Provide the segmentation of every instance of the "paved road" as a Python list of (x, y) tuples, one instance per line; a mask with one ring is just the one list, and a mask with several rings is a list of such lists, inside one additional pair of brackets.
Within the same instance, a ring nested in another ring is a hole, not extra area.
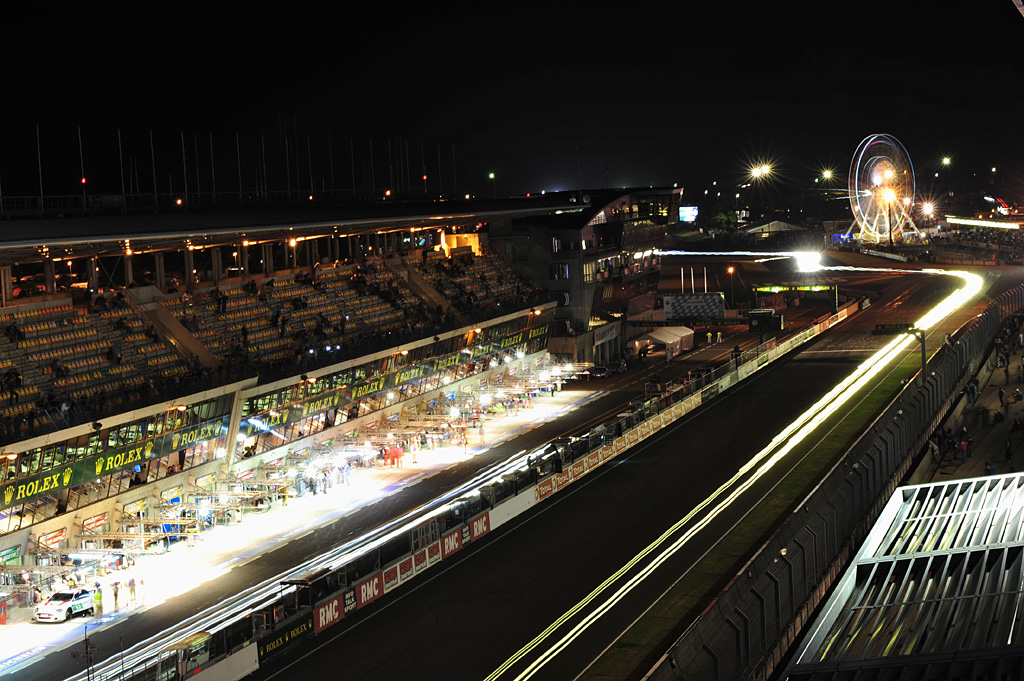
[[(889, 338), (865, 334), (876, 324), (908, 320), (951, 289), (955, 282), (917, 277), (885, 280), (893, 289), (859, 317), (789, 360), (755, 376), (688, 418), (648, 440), (613, 465), (599, 469), (555, 499), (499, 529), (489, 541), (479, 545), (414, 588), (395, 592), (339, 631), (331, 642), (320, 641), (307, 658), (282, 661), (279, 667), (261, 671), (256, 678), (281, 678), (342, 672), (350, 679), (483, 679), (543, 631), (666, 530), (676, 524), (765, 445), (788, 423)], [(707, 529), (659, 568), (596, 625), (575, 640), (570, 651), (555, 656), (535, 679), (572, 679), (582, 672), (613, 640), (761, 498), (816, 440), (810, 439), (786, 458), (785, 463), (743, 495), (743, 505), (717, 518)], [(548, 644), (533, 650), (512, 671), (519, 672), (547, 651)], [(956, 327), (962, 319), (952, 319), (936, 333)], [(571, 625), (563, 625), (550, 640), (569, 633)], [(817, 433), (827, 438), (828, 426)]]
[[(533, 594), (534, 585), (559, 584), (557, 605), (545, 603), (529, 609), (518, 608), (521, 614), (529, 613), (532, 623), (520, 624), (521, 631), (528, 632), (573, 596), (586, 591), (587, 570), (596, 569), (596, 574), (621, 564), (604, 550), (577, 535), (577, 530), (595, 520), (601, 526), (606, 515), (629, 519), (625, 527), (609, 524), (604, 528), (608, 538), (622, 534), (622, 541), (614, 541), (627, 553), (648, 541), (658, 523), (678, 517), (680, 490), (706, 491), (714, 476), (735, 463), (718, 457), (721, 451), (741, 452), (770, 437), (778, 420), (811, 401), (822, 389), (806, 387), (813, 381), (826, 383), (846, 374), (854, 359), (846, 350), (839, 354), (825, 342), (819, 342), (805, 356), (802, 369), (795, 364), (781, 371), (773, 370), (709, 409), (712, 421), (723, 419), (727, 438), (706, 439), (708, 427), (682, 425), (696, 430), (674, 434), (670, 449), (680, 449), (670, 456), (645, 450), (600, 474), (579, 490), (579, 501), (574, 494), (552, 506), (577, 509), (567, 521), (550, 519), (542, 508), (536, 521), (528, 515), (526, 531), (513, 532), (511, 527), (495, 533), (499, 537), (513, 534), (527, 539), (486, 542), (484, 546), (524, 548), (507, 562), (512, 566), (523, 565), (523, 574), (529, 575), (526, 591)], [(282, 546), (268, 550), (257, 559), (205, 583), (202, 588), (172, 599), (140, 616), (110, 624), (92, 638), (102, 651), (117, 651), (121, 634), (127, 643), (174, 624), (223, 597), (279, 573), (307, 558), (338, 544), (427, 499), (480, 469), (486, 462), (538, 445), (567, 432), (579, 432), (621, 410), (621, 405), (643, 394), (643, 385), (656, 370), (663, 378), (685, 371), (691, 364), (724, 359), (736, 338), (725, 344), (702, 349), (693, 357), (668, 367), (652, 359), (625, 375), (583, 386), (587, 391), (602, 387), (612, 393), (590, 402), (566, 418), (555, 420), (492, 449), (487, 455), (454, 466), (406, 488), (344, 518)], [(436, 597), (442, 620), (430, 624), (430, 632), (457, 646), (452, 652), (455, 656), (466, 654), (459, 628), (447, 626), (447, 619), (463, 621), (445, 586)], [(472, 631), (487, 631), (493, 636), (492, 624), (503, 628), (508, 615), (499, 608), (504, 602), (500, 594), (517, 594), (514, 578), (494, 591), (470, 599), (482, 598), (488, 613), (472, 627), (467, 639), (472, 640)], [(18, 679), (62, 679), (81, 668), (64, 653), (55, 654), (19, 673)], [(417, 626), (404, 629), (400, 626), (380, 629), (377, 643), (371, 635), (365, 643), (344, 644), (346, 650), (368, 651), (391, 650), (379, 641), (416, 642), (423, 633)], [(491, 575), (490, 561), (481, 569), (470, 551), (461, 561), (473, 566), (452, 593), (462, 593), (466, 583), (477, 584), (480, 573)], [(658, 472), (653, 483), (640, 478), (637, 487), (619, 483), (620, 471), (638, 472), (644, 470)], [(531, 536), (553, 526), (556, 545), (540, 550)], [(430, 621), (430, 611), (413, 605), (400, 620), (412, 623)], [(408, 597), (422, 598), (440, 588), (431, 581), (416, 584)], [(788, 320), (821, 315), (821, 310), (803, 308), (786, 315)], [(591, 558), (582, 568), (562, 561), (567, 554)], [(872, 341), (861, 330), (849, 333), (845, 343)], [(371, 630), (379, 619), (373, 616), (355, 629)], [(878, 315), (898, 308), (877, 304), (871, 314)], [(878, 276), (875, 283), (880, 291), (893, 282)], [(379, 611), (406, 610), (404, 603), (392, 609), (385, 600)], [(753, 343), (753, 338), (737, 339), (746, 347)], [(186, 582), (193, 578), (184, 570), (179, 578)], [(638, 500), (653, 503), (655, 509), (646, 509)], [(564, 552), (557, 542), (565, 542), (571, 549)], [(374, 671), (372, 678), (393, 678)], [(929, 292), (920, 290), (916, 295), (927, 296)], [(870, 289), (871, 282), (859, 286)], [(741, 422), (746, 431), (735, 427)], [(489, 662), (478, 666), (485, 670)]]

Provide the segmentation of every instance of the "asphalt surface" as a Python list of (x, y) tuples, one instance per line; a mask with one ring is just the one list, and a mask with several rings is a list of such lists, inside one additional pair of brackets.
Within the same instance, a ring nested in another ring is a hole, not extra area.
[[(877, 324), (912, 321), (955, 286), (955, 281), (915, 276), (894, 279), (878, 275), (873, 283), (890, 289), (865, 312), (791, 358), (760, 373), (615, 461), (568, 488), (553, 499), (496, 531), (493, 536), (411, 588), (394, 592), (339, 630), (331, 641), (317, 639), (316, 648), (259, 672), (254, 678), (269, 679), (343, 672), (347, 679), (484, 679), (517, 652), (697, 506), (799, 414), (890, 338), (867, 334)], [(767, 493), (773, 485), (858, 402), (856, 398), (741, 497), (742, 502), (716, 518), (705, 529), (646, 578), (565, 651), (551, 657), (532, 679), (573, 679), (583, 670)], [(570, 633), (574, 624), (597, 605), (597, 600), (562, 625), (499, 678), (513, 678), (545, 655), (555, 640)], [(972, 314), (955, 315), (932, 334), (940, 339)], [(628, 382), (617, 391), (630, 390)]]
[[(943, 295), (949, 286), (923, 277), (891, 278), (879, 275), (859, 280), (857, 286), (877, 296), (874, 306), (796, 356), (763, 372), (611, 465), (603, 467), (548, 503), (510, 523), (421, 581), (390, 594), (337, 630), (334, 642), (315, 641), (320, 648), (285, 674), (332, 674), (345, 669), (345, 678), (482, 678), (676, 521), (775, 435), (780, 428), (887, 339), (865, 334), (875, 324), (906, 320), (907, 313)], [(567, 433), (581, 432), (621, 411), (621, 406), (643, 395), (644, 385), (656, 371), (665, 379), (701, 362), (688, 358), (668, 366), (653, 360), (601, 383), (610, 394), (469, 461), (454, 466), (329, 525), (279, 547), (197, 589), (92, 635), (94, 645), (108, 651), (158, 632), (221, 600), (360, 534), (442, 492), (497, 459), (542, 444)], [(556, 657), (549, 678), (573, 678), (642, 609), (664, 590), (654, 578), (581, 641), (581, 648)], [(745, 512), (737, 509), (691, 543), (659, 572), (677, 576)], [(82, 668), (60, 651), (17, 673), (19, 679), (64, 679)], [(702, 351), (704, 358), (725, 359), (735, 339)], [(770, 479), (752, 488), (751, 501), (770, 491)], [(955, 327), (971, 314), (966, 312), (946, 326)], [(749, 335), (741, 342), (746, 348), (756, 341)]]

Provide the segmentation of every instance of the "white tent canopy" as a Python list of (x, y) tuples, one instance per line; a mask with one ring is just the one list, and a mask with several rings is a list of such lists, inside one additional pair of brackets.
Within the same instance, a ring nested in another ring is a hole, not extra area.
[(644, 335), (636, 340), (641, 341), (648, 340), (655, 343), (661, 343), (667, 346), (674, 346), (675, 352), (692, 348), (694, 332), (690, 328), (683, 326), (672, 326), (670, 327), (659, 327)]

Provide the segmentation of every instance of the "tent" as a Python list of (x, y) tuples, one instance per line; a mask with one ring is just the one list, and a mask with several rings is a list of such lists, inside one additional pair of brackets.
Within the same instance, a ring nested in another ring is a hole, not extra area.
[(664, 344), (666, 348), (666, 357), (670, 358), (686, 350), (692, 349), (694, 344), (694, 333), (692, 329), (682, 326), (667, 326), (657, 328), (637, 339), (641, 342), (646, 340), (650, 343)]

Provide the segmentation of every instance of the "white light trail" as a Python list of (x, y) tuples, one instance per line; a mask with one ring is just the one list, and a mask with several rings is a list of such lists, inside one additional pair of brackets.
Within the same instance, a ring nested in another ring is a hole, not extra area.
[[(578, 623), (556, 641), (515, 677), (516, 681), (524, 681), (535, 675), (549, 661), (566, 648), (656, 569), (682, 548), (700, 531), (778, 463), (796, 446), (887, 366), (899, 357), (915, 339), (908, 333), (893, 339), (790, 424), (733, 476), (665, 532), (494, 671), (485, 681), (495, 681), (582, 610), (612, 588), (616, 582), (645, 558), (661, 549), (646, 566), (612, 592)], [(964, 285), (949, 295), (916, 323), (916, 329), (928, 330), (979, 293), (983, 281), (980, 276), (967, 272), (928, 269), (921, 272), (957, 276), (964, 280)], [(666, 546), (661, 547), (700, 512), (717, 501), (716, 505), (690, 528)], [(755, 466), (760, 466), (751, 476), (740, 482)]]

